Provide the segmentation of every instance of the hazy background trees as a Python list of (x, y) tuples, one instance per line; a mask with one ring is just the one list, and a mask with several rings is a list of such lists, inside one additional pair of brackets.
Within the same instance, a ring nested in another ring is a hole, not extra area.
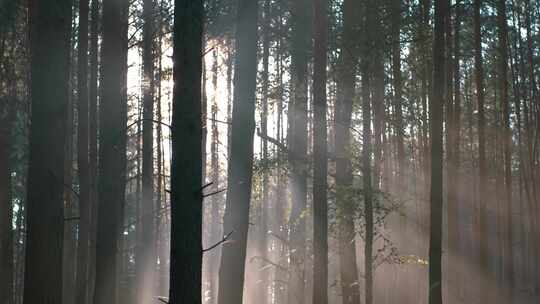
[(6, 303), (127, 303), (178, 302), (223, 304), (236, 303), (480, 303), (536, 303), (540, 291), (539, 234), (539, 107), (540, 3), (536, 0), (416, 0), (412, 1), (292, 0), (224, 1), (121, 0), (27, 1), (16, 0), (0, 2), (0, 299)]

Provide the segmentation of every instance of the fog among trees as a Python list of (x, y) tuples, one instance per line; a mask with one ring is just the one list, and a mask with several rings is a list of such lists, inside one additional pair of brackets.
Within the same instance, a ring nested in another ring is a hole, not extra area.
[(531, 304), (540, 302), (540, 39), (540, 0), (4, 0), (0, 0), (0, 304)]

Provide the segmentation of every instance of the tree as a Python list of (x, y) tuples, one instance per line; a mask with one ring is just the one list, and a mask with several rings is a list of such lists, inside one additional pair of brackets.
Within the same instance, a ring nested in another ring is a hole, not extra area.
[(254, 115), (257, 68), (257, 29), (258, 1), (244, 0), (239, 0), (237, 4), (236, 27), (236, 60), (234, 68), (234, 91), (232, 115), (231, 144), (229, 162), (227, 195), (223, 229), (225, 233), (233, 232), (230, 242), (223, 245), (219, 274), (218, 304), (233, 304), (242, 302), (249, 216), (253, 159), (253, 139), (255, 127)]
[(512, 153), (512, 134), (510, 128), (510, 103), (508, 89), (508, 29), (506, 9), (506, 1), (500, 0), (497, 3), (497, 14), (498, 34), (499, 42), (498, 51), (499, 59), (498, 57), (499, 68), (498, 72), (499, 88), (500, 89), (499, 96), (502, 109), (503, 139), (503, 149), (505, 197), (506, 209), (505, 235), (504, 244), (504, 252), (503, 267), (509, 292), (509, 303), (513, 302), (514, 277), (513, 260), (513, 233), (514, 229), (513, 224), (512, 177), (512, 169), (511, 165)]
[[(371, 122), (372, 118), (371, 99), (371, 75), (372, 45), (371, 20), (366, 6), (363, 11), (366, 15), (364, 19), (364, 36), (366, 40), (363, 41), (361, 64), (362, 98), (362, 136), (363, 142), (362, 157), (362, 174), (363, 192), (365, 209), (364, 212), (366, 227), (364, 249), (364, 263), (366, 283), (365, 286), (365, 304), (371, 304), (373, 300), (373, 271), (372, 267), (373, 223), (373, 208), (372, 173), (371, 169), (372, 155), (372, 133)], [(372, 5), (369, 1), (365, 5)]]
[(89, 126), (89, 164), (90, 186), (90, 211), (89, 244), (88, 271), (88, 282), (87, 303), (93, 303), (93, 294), (95, 283), (95, 268), (97, 225), (97, 207), (98, 203), (97, 190), (98, 143), (97, 145), (98, 119), (97, 120), (98, 112), (98, 39), (99, 7), (98, 0), (92, 0), (90, 10), (91, 19), (90, 26), (89, 63), (89, 119), (88, 128)]
[(313, 107), (314, 111), (313, 118), (313, 136), (314, 140), (313, 149), (313, 215), (314, 219), (313, 234), (313, 304), (328, 304), (328, 217), (327, 194), (327, 172), (328, 168), (327, 159), (327, 135), (326, 112), (327, 108), (326, 85), (327, 49), (328, 13), (328, 0), (314, 0), (314, 20), (317, 20), (314, 29), (314, 54), (313, 77)]
[(482, 0), (474, 0), (474, 59), (477, 96), (478, 118), (478, 158), (479, 200), (478, 229), (479, 249), (479, 258), (481, 279), (480, 284), (480, 294), (487, 298), (487, 279), (489, 268), (488, 248), (487, 239), (487, 201), (485, 197), (487, 194), (487, 179), (485, 127), (486, 122), (485, 113), (484, 71), (483, 64), (481, 26), (481, 8)]
[(433, 78), (432, 91), (430, 101), (430, 128), (431, 150), (431, 178), (430, 201), (431, 208), (430, 221), (429, 264), (429, 304), (442, 304), (442, 265), (441, 261), (442, 257), (442, 227), (443, 205), (443, 116), (444, 95), (443, 97), (445, 78), (444, 61), (444, 13), (448, 8), (445, 0), (435, 0), (435, 16), (434, 31), (433, 54)]
[(124, 89), (125, 62), (123, 53), (127, 51), (123, 45), (125, 40), (123, 20), (127, 17), (124, 13), (128, 5), (127, 0), (103, 0), (103, 11), (102, 73), (99, 127), (100, 131), (99, 142), (98, 214), (96, 246), (96, 272), (94, 298), (94, 304), (100, 304), (109, 303), (116, 298), (117, 290), (117, 278), (116, 271), (117, 263), (118, 241), (122, 219), (124, 190), (125, 138), (125, 124), (124, 113), (126, 109)]
[(143, 156), (142, 163), (142, 182), (141, 221), (140, 227), (141, 231), (137, 233), (138, 240), (136, 256), (137, 262), (137, 299), (141, 304), (151, 302), (154, 289), (154, 275), (156, 258), (154, 242), (155, 219), (153, 198), (154, 192), (154, 172), (153, 130), (154, 124), (153, 119), (154, 113), (154, 69), (153, 46), (155, 10), (154, 9), (154, 0), (145, 0), (143, 3), (143, 29), (142, 52), (143, 76), (142, 86), (143, 98), (143, 132), (142, 139), (143, 143), (142, 152)]
[(288, 289), (288, 299), (290, 303), (305, 303), (305, 295), (306, 223), (304, 213), (307, 206), (307, 183), (308, 167), (306, 162), (308, 141), (307, 119), (308, 97), (308, 72), (309, 52), (311, 48), (310, 26), (312, 22), (311, 11), (305, 8), (310, 6), (310, 0), (294, 0), (291, 7), (291, 59), (292, 93), (291, 118), (290, 124), (289, 161), (291, 165), (290, 181), (291, 199), (292, 205), (289, 220), (290, 225), (289, 250), (291, 268)]
[(170, 290), (169, 303), (174, 304), (182, 303), (201, 304), (202, 272), (202, 191), (201, 187), (203, 162), (202, 155), (202, 103), (201, 88), (204, 2), (200, 0), (176, 0), (174, 10), (173, 43), (173, 76), (176, 83), (173, 93), (172, 146), (171, 183), (171, 251)]
[(91, 184), (89, 162), (89, 98), (88, 75), (88, 27), (89, 5), (88, 0), (81, 0), (79, 3), (79, 22), (78, 45), (78, 74), (77, 78), (78, 104), (78, 125), (77, 154), (79, 181), (79, 225), (76, 279), (76, 288), (75, 299), (76, 303), (87, 304), (88, 294), (88, 266), (90, 227), (91, 215)]
[(63, 182), (64, 170), (64, 146), (66, 139), (66, 125), (68, 97), (69, 63), (69, 41), (71, 25), (71, 1), (64, 0), (54, 1), (34, 1), (30, 3), (29, 12), (30, 40), (30, 68), (31, 80), (30, 85), (32, 118), (30, 132), (29, 163), (27, 187), (27, 226), (24, 289), (24, 303), (60, 303), (62, 299), (62, 258), (64, 218), (63, 200), (64, 186)]
[(344, 15), (339, 68), (338, 89), (338, 97), (336, 101), (334, 119), (336, 166), (336, 198), (338, 207), (340, 267), (342, 296), (344, 304), (360, 304), (360, 290), (358, 286), (358, 274), (356, 257), (355, 226), (354, 222), (356, 210), (350, 195), (353, 181), (351, 158), (351, 136), (350, 132), (353, 107), (353, 101), (355, 93), (355, 86), (356, 68), (358, 61), (357, 53), (358, 43), (356, 39), (360, 18), (358, 14), (360, 10), (359, 5), (354, 1), (346, 0), (343, 4)]
[(9, 149), (6, 147), (11, 147), (11, 127), (13, 123), (14, 114), (13, 107), (13, 100), (9, 101), (8, 99), (14, 96), (6, 97), (2, 96), (0, 98), (4, 104), (0, 109), (0, 146), (5, 148), (0, 149), (0, 299), (5, 299), (6, 303), (10, 304), (13, 298), (13, 229), (12, 225), (13, 221), (13, 207), (11, 191), (11, 171)]
[[(211, 152), (211, 169), (212, 193), (216, 193), (220, 191), (220, 172), (219, 149), (219, 132), (217, 124), (218, 106), (217, 94), (214, 93), (211, 109)], [(209, 239), (212, 245), (218, 242), (222, 239), (221, 223), (222, 221), (220, 213), (222, 198), (216, 194), (211, 196), (211, 204), (210, 208), (212, 225), (211, 223)], [(210, 293), (211, 303), (214, 304), (217, 299), (217, 279), (214, 274), (218, 273), (219, 259), (219, 248), (216, 248), (208, 253), (208, 289)], [(212, 77), (212, 81), (214, 92), (218, 91), (218, 51), (216, 47), (213, 52)]]
[(392, 70), (394, 93), (395, 121), (397, 150), (398, 174), (399, 184), (403, 185), (404, 183), (406, 163), (405, 162), (404, 127), (403, 120), (403, 98), (401, 54), (401, 48), (400, 37), (402, 18), (402, 6), (400, 0), (391, 0), (392, 32), (392, 38), (391, 42), (392, 48)]

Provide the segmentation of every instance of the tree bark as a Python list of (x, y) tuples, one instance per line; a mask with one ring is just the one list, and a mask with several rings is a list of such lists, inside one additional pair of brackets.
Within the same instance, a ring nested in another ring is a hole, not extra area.
[(504, 181), (504, 187), (506, 211), (504, 227), (505, 226), (504, 254), (503, 259), (503, 270), (506, 277), (505, 281), (508, 287), (508, 299), (509, 303), (513, 303), (514, 276), (513, 261), (513, 223), (512, 180), (512, 170), (511, 166), (512, 152), (512, 133), (510, 129), (510, 105), (508, 89), (508, 29), (506, 9), (506, 1), (500, 0), (497, 3), (497, 13), (498, 35), (499, 42), (498, 49), (498, 61), (499, 65), (498, 76), (499, 83), (498, 87), (500, 91), (499, 95), (502, 108), (503, 140)]
[(126, 0), (104, 0), (103, 5), (102, 77), (102, 95), (100, 101), (100, 112), (99, 127), (100, 131), (99, 144), (98, 213), (96, 247), (96, 272), (94, 298), (94, 304), (103, 304), (117, 301), (117, 264), (118, 240), (122, 223), (123, 195), (122, 190), (124, 186), (123, 165), (125, 157), (122, 146), (125, 142), (125, 122), (123, 118), (124, 106), (124, 76), (125, 71), (123, 58), (124, 46), (124, 39), (123, 21), (125, 8), (128, 4)]
[(405, 189), (402, 187), (405, 183), (405, 169), (406, 171), (405, 154), (404, 133), (402, 95), (403, 97), (401, 62), (401, 45), (400, 41), (401, 37), (401, 13), (402, 9), (400, 0), (392, 0), (391, 4), (392, 24), (392, 41), (392, 65), (393, 77), (394, 95), (395, 117), (396, 138), (398, 171), (398, 183), (400, 187), (399, 189)]
[(11, 129), (14, 117), (13, 106), (14, 96), (2, 96), (0, 98), (4, 104), (0, 109), (0, 148), (0, 165), (0, 299), (4, 299), (6, 304), (12, 303), (13, 299), (13, 272), (14, 268), (13, 245), (14, 233), (12, 225), (13, 221), (13, 207), (11, 189), (11, 167), (10, 163), (11, 139)]
[[(271, 9), (271, 0), (265, 0), (263, 9), (262, 40), (262, 63), (261, 112), (261, 131), (263, 135), (268, 135), (268, 115), (269, 85), (269, 69), (270, 47), (271, 39), (270, 35)], [(265, 166), (263, 170), (262, 185), (262, 197), (258, 217), (259, 221), (258, 250), (257, 254), (261, 257), (263, 261), (268, 259), (269, 245), (268, 233), (269, 205), (269, 190), (270, 186), (269, 173), (269, 167)], [(257, 276), (257, 292), (254, 293), (256, 300), (263, 304), (267, 303), (269, 296), (270, 271), (264, 268), (266, 262), (262, 262), (256, 266), (260, 269)], [(264, 138), (261, 143), (261, 157), (263, 162), (267, 163), (269, 158), (268, 141)]]
[(154, 242), (155, 214), (153, 198), (154, 198), (154, 168), (153, 164), (154, 160), (153, 155), (154, 142), (153, 137), (154, 124), (153, 120), (154, 116), (154, 63), (153, 52), (154, 26), (154, 0), (145, 0), (143, 3), (143, 29), (142, 54), (143, 76), (142, 82), (143, 104), (143, 130), (142, 139), (143, 143), (142, 152), (142, 192), (140, 233), (137, 233), (138, 241), (136, 259), (137, 301), (141, 304), (151, 302), (154, 292), (155, 250)]
[(76, 290), (75, 299), (76, 303), (87, 304), (88, 283), (89, 230), (91, 217), (91, 184), (89, 166), (89, 99), (88, 76), (88, 25), (89, 5), (88, 0), (81, 0), (79, 4), (79, 23), (78, 46), (78, 74), (77, 78), (78, 86), (78, 145), (77, 154), (79, 181), (79, 226), (76, 279)]
[(98, 0), (92, 0), (90, 10), (91, 20), (90, 25), (89, 64), (90, 68), (89, 87), (89, 163), (90, 187), (90, 210), (89, 239), (88, 274), (87, 303), (93, 303), (93, 299), (95, 283), (95, 268), (96, 248), (97, 226), (97, 207), (98, 203), (97, 188), (98, 146), (97, 147), (98, 118), (98, 107), (97, 103), (98, 95), (98, 26), (100, 17)]
[(176, 83), (173, 93), (172, 144), (171, 181), (171, 251), (170, 294), (169, 303), (174, 304), (184, 303), (201, 304), (202, 272), (202, 236), (203, 202), (201, 185), (203, 174), (202, 142), (203, 138), (202, 103), (202, 91), (201, 84), (202, 68), (204, 5), (202, 0), (176, 0), (174, 11), (173, 44), (173, 76)]
[(480, 283), (479, 293), (483, 299), (487, 299), (488, 292), (487, 287), (489, 268), (488, 243), (487, 226), (487, 201), (485, 196), (487, 195), (487, 178), (485, 132), (485, 126), (486, 122), (485, 113), (484, 71), (483, 64), (481, 28), (481, 10), (482, 0), (474, 0), (474, 43), (475, 71), (478, 114), (478, 165), (479, 169), (478, 173), (479, 183), (479, 202), (477, 236), (479, 243)]
[(328, 21), (328, 10), (329, 8), (327, 0), (314, 0), (314, 20), (317, 20), (314, 29), (314, 50), (313, 83), (313, 134), (314, 138), (313, 149), (313, 215), (314, 219), (313, 234), (313, 304), (328, 304), (328, 217), (327, 194), (327, 172), (328, 168), (327, 159), (327, 129), (326, 116), (327, 104), (326, 93), (327, 43)]
[(360, 295), (356, 255), (356, 241), (355, 222), (356, 208), (355, 203), (351, 196), (353, 180), (351, 158), (351, 136), (350, 132), (353, 107), (353, 100), (355, 93), (355, 82), (357, 59), (356, 51), (358, 46), (356, 39), (360, 18), (359, 13), (359, 5), (354, 1), (346, 0), (343, 4), (344, 20), (339, 67), (338, 86), (338, 97), (336, 101), (334, 119), (336, 166), (336, 202), (338, 209), (339, 237), (339, 253), (342, 299), (342, 304), (360, 304)]
[[(213, 53), (212, 82), (214, 90), (213, 103), (212, 101), (211, 116), (212, 120), (211, 127), (211, 171), (212, 193), (220, 190), (220, 172), (219, 149), (219, 132), (217, 124), (218, 106), (217, 94), (218, 90), (218, 50), (214, 49)], [(223, 233), (221, 226), (222, 220), (220, 213), (222, 199), (222, 195), (213, 195), (211, 198), (211, 217), (210, 244), (214, 244), (218, 242), (222, 239)], [(215, 248), (213, 251), (208, 253), (208, 288), (210, 292), (210, 299), (209, 303), (213, 304), (217, 303), (217, 277), (219, 264), (220, 248)]]
[(292, 28), (291, 45), (292, 104), (290, 112), (292, 119), (289, 123), (290, 130), (288, 146), (290, 150), (289, 161), (291, 165), (290, 182), (291, 199), (292, 205), (289, 217), (290, 234), (289, 238), (290, 274), (288, 289), (288, 303), (305, 303), (306, 227), (305, 212), (307, 205), (307, 179), (308, 169), (307, 165), (303, 160), (307, 154), (308, 137), (307, 128), (308, 90), (307, 92), (309, 52), (311, 48), (310, 28), (312, 16), (306, 7), (310, 6), (309, 0), (297, 0), (292, 2), (291, 13), (291, 24)]
[(27, 219), (26, 252), (24, 286), (24, 303), (62, 303), (62, 261), (64, 217), (63, 195), (64, 191), (64, 157), (65, 149), (67, 108), (69, 97), (68, 86), (69, 78), (70, 38), (72, 2), (65, 0), (55, 1), (34, 1), (30, 3), (29, 12), (30, 38), (30, 68), (31, 80), (30, 84), (32, 120), (30, 131), (29, 165), (27, 187)]
[(430, 103), (430, 127), (431, 149), (431, 186), (430, 193), (431, 213), (430, 218), (431, 226), (430, 230), (429, 259), (429, 304), (442, 304), (442, 265), (441, 261), (442, 255), (443, 180), (443, 115), (445, 75), (444, 64), (445, 64), (444, 55), (444, 13), (448, 8), (445, 0), (435, 0), (435, 17), (433, 53), (433, 82)]
[(219, 275), (218, 304), (231, 304), (242, 303), (244, 280), (244, 274), (249, 222), (249, 216), (253, 159), (253, 140), (255, 125), (254, 117), (255, 111), (255, 96), (257, 72), (257, 27), (258, 5), (257, 1), (245, 0), (240, 0), (237, 7), (236, 40), (236, 60), (234, 70), (234, 97), (233, 101), (231, 139), (226, 207), (224, 218), (224, 233), (234, 232), (231, 241), (223, 245)]
[[(455, 300), (459, 295), (461, 283), (460, 278), (462, 253), (460, 251), (460, 239), (459, 218), (461, 206), (460, 184), (461, 182), (459, 171), (460, 137), (461, 89), (460, 61), (461, 45), (460, 46), (461, 1), (458, 0), (455, 5), (454, 36), (453, 57), (453, 103), (447, 103), (447, 107), (448, 119), (447, 123), (448, 141), (448, 166), (447, 170), (448, 178), (447, 186), (448, 222), (448, 248), (449, 254), (447, 258), (448, 268), (448, 292)], [(452, 58), (447, 59), (452, 61)]]

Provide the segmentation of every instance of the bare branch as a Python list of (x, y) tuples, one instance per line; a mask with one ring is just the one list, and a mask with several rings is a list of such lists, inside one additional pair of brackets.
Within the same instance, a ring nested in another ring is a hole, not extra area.
[(227, 188), (225, 188), (223, 189), (217, 190), (213, 192), (206, 194), (203, 195), (203, 199), (204, 198), (218, 194), (223, 192), (227, 190)]
[(212, 250), (222, 244), (226, 242), (234, 232), (234, 230), (232, 230), (226, 235), (220, 241), (213, 245), (208, 248), (204, 249), (203, 250), (202, 252), (204, 253)]

